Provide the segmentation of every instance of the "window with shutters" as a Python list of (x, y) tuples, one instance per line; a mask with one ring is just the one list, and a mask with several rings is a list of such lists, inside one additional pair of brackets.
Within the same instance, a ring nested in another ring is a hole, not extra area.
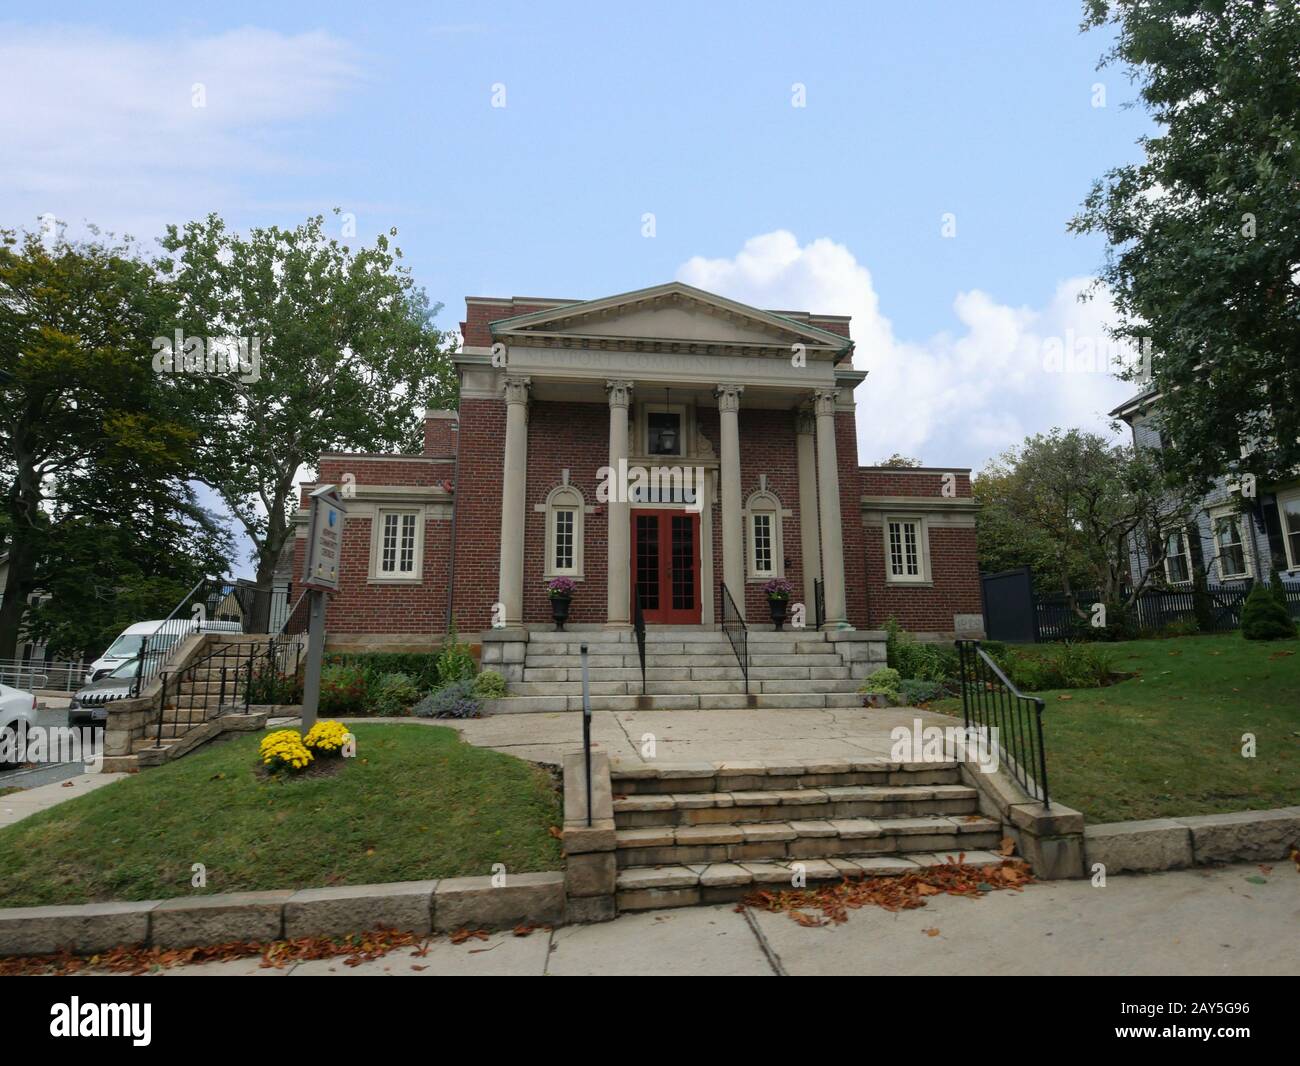
[(1217, 565), (1220, 580), (1228, 580), (1250, 577), (1250, 559), (1245, 537), (1245, 519), (1243, 515), (1234, 513), (1221, 513), (1212, 518)]

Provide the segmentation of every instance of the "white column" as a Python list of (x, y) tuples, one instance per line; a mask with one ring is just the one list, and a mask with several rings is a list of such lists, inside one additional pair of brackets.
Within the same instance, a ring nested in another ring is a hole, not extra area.
[(745, 613), (744, 548), (742, 517), (741, 482), (738, 413), (743, 386), (723, 383), (715, 389), (720, 415), (720, 479), (722, 522), (723, 580), (743, 618)]
[(839, 390), (832, 388), (815, 390), (814, 403), (816, 415), (816, 441), (820, 530), (826, 622), (827, 629), (848, 628), (844, 578), (843, 540), (835, 433), (835, 406)]
[(630, 541), (630, 512), (625, 475), (629, 451), (628, 415), (633, 384), (628, 381), (615, 380), (606, 382), (610, 414), (609, 443), (609, 466), (611, 470), (611, 497), (607, 505), (607, 624), (614, 626), (631, 626), (630, 598), (631, 574)]
[(527, 461), (527, 406), (531, 381), (528, 377), (506, 376), (504, 384), (506, 407), (506, 423), (502, 491), (500, 560), (498, 600), (503, 606), (503, 619), (507, 627), (522, 626), (525, 492)]
[(815, 581), (821, 577), (821, 559), (816, 470), (815, 416), (811, 408), (803, 407), (796, 411), (797, 472), (799, 492), (800, 528), (802, 551), (803, 593), (807, 617), (810, 622), (815, 619)]

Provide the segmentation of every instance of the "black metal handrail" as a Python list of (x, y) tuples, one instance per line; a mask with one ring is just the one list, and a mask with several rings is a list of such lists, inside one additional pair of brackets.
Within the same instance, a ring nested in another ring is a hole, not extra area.
[[(301, 665), (302, 645), (297, 639), (272, 639), (264, 641), (218, 643), (212, 650), (177, 671), (161, 671), (156, 729), (156, 744), (162, 744), (165, 724), (172, 727), (169, 739), (174, 739), (229, 709), (241, 707), (248, 714), (254, 680), (263, 676), (296, 678)], [(166, 722), (167, 710), (173, 711), (172, 722)]]
[(824, 582), (819, 578), (814, 580), (815, 627), (819, 631), (824, 627), (825, 619)]
[(742, 671), (745, 695), (749, 694), (748, 677), (747, 626), (724, 581), (720, 586), (721, 590), (722, 620), (721, 627), (730, 642)]
[(634, 585), (634, 610), (633, 627), (638, 651), (642, 681), (642, 695), (646, 695), (646, 626), (643, 613), (640, 588)]
[(967, 732), (972, 725), (984, 732), (990, 744), (996, 743), (1000, 761), (1009, 766), (1011, 773), (1029, 795), (1050, 807), (1043, 729), (1044, 699), (1022, 694), (976, 640), (957, 640), (964, 722)]
[(132, 693), (138, 697), (149, 682), (156, 678), (182, 647), (186, 637), (199, 632), (256, 633), (274, 632), (288, 624), (293, 612), (284, 613), (284, 623), (277, 622), (287, 605), (291, 590), (260, 587), (246, 580), (208, 577), (200, 580), (173, 609), (155, 631), (142, 639)]
[(582, 691), (583, 730), (587, 821), (587, 827), (593, 826), (591, 758), (591, 715), (588, 662), (588, 646), (585, 642), (580, 645)]

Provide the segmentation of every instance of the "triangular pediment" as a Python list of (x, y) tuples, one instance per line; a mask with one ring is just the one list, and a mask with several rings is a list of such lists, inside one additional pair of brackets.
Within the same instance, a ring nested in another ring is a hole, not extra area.
[(850, 340), (826, 330), (712, 294), (680, 282), (671, 283), (619, 295), (552, 308), (491, 323), (493, 335), (524, 343), (530, 335), (555, 343), (571, 336), (577, 344), (597, 340), (614, 343), (623, 338), (639, 345), (650, 344), (787, 348), (801, 342), (811, 351), (839, 352), (850, 346)]

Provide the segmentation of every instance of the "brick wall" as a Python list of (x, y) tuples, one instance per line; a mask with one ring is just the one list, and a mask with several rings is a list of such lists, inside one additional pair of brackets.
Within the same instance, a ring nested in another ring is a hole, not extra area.
[(454, 457), (456, 453), (457, 423), (455, 419), (443, 417), (426, 417), (424, 421), (424, 440), (423, 455), (427, 457)]
[[(742, 403), (739, 419), (742, 506), (760, 487), (760, 474), (767, 474), (767, 488), (791, 514), (782, 519), (783, 554), (789, 562), (783, 574), (793, 587), (791, 602), (801, 602), (804, 597), (795, 422), (792, 412), (744, 408)], [(746, 565), (745, 598), (745, 616), (750, 622), (767, 623), (770, 618), (766, 597), (761, 590), (766, 580), (754, 581), (748, 578), (748, 567), (750, 528), (747, 520), (744, 526), (744, 545)], [(714, 567), (719, 581), (722, 573), (721, 548)], [(717, 513), (714, 519), (720, 535), (721, 515)], [(812, 605), (807, 605), (809, 619), (813, 614)]]
[(856, 628), (870, 628), (868, 565), (861, 522), (861, 508), (862, 482), (857, 456), (856, 422), (854, 412), (836, 412), (835, 419), (836, 453), (840, 494), (841, 523), (843, 527), (843, 546), (846, 610), (849, 623)]
[(583, 544), (584, 578), (579, 581), (570, 609), (570, 621), (580, 623), (602, 623), (607, 617), (607, 506), (596, 503), (597, 471), (608, 464), (609, 440), (609, 408), (607, 404), (567, 404), (539, 402), (530, 405), (528, 435), (528, 465), (525, 510), (524, 614), (525, 622), (545, 622), (551, 619), (550, 603), (544, 588), (546, 537), (546, 513), (535, 511), (535, 505), (544, 503), (549, 492), (562, 483), (562, 470), (570, 469), (570, 483), (581, 491), (587, 504), (601, 507), (598, 513), (585, 514)]
[(490, 628), (492, 606), (497, 600), (499, 585), (501, 503), (506, 409), (504, 399), (462, 399), (460, 406), (460, 429), (458, 435), (459, 470), (456, 501), (457, 513), (455, 585), (453, 606), (455, 620), (459, 630), (467, 632)]

